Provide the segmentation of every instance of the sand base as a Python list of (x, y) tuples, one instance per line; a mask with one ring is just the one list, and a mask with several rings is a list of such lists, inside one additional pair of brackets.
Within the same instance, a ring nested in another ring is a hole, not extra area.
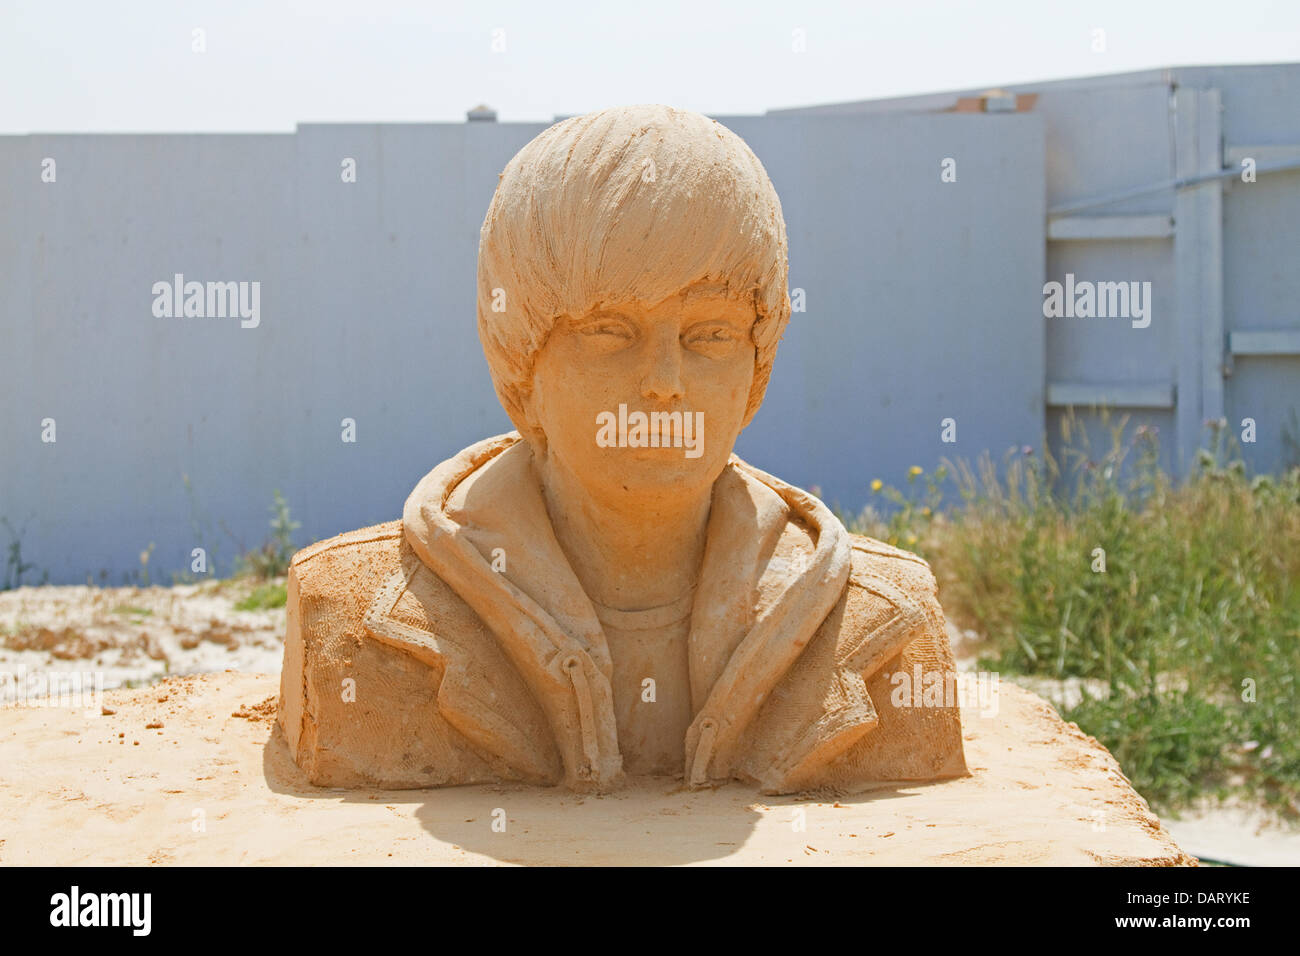
[(149, 688), (107, 692), (104, 717), (64, 708), (0, 709), (0, 864), (187, 865), (373, 863), (426, 864), (961, 864), (1192, 865), (1125, 778), (1108, 752), (1030, 692), (1002, 683), (997, 716), (962, 710), (970, 778), (925, 785), (892, 785), (854, 796), (764, 797), (739, 784), (701, 792), (685, 792), (672, 779), (644, 779), (611, 796), (581, 797), (564, 791), (519, 787), (469, 787), (419, 791), (335, 791), (312, 788), (291, 760), (273, 716), (278, 677), (230, 672), (169, 680)]

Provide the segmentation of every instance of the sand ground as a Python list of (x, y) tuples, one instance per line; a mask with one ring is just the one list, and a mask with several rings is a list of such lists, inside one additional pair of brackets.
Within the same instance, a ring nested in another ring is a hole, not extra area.
[(0, 713), (0, 864), (314, 864), (337, 863), (460, 864), (794, 864), (1082, 864), (1174, 865), (1191, 863), (1124, 778), (1110, 754), (1029, 692), (1007, 685), (1000, 690), (996, 716), (986, 706), (963, 713), (971, 777), (934, 784), (890, 786), (855, 796), (764, 797), (739, 783), (701, 792), (686, 792), (671, 778), (649, 778), (613, 795), (586, 798), (551, 788), (468, 787), (421, 791), (337, 791), (312, 788), (291, 760), (274, 720), (275, 676), (227, 672), (169, 679), (153, 686), (107, 692), (99, 714), (71, 707), (13, 707)]
[[(0, 593), (0, 675), (93, 670), (107, 688), (136, 687), (117, 714), (91, 720), (56, 709), (48, 714), (60, 728), (48, 760), (19, 752), (25, 735), (43, 733), (36, 711), (5, 706), (15, 698), (16, 681), (0, 681), (0, 810), (17, 801), (41, 820), (59, 819), (68, 832), (118, 832), (151, 848), (141, 855), (125, 844), (103, 859), (148, 863), (181, 858), (193, 862), (295, 861), (301, 853), (317, 861), (354, 858), (328, 839), (319, 852), (304, 845), (292, 850), (212, 850), (211, 844), (156, 840), (129, 822), (139, 815), (183, 822), (195, 839), (215, 832), (235, 834), (232, 814), (250, 803), (226, 804), (255, 779), (261, 779), (258, 812), (295, 806), (306, 815), (292, 825), (312, 828), (322, 806), (355, 828), (377, 825), (357, 804), (392, 806), (381, 819), (443, 820), (437, 808), (452, 808), (440, 827), (424, 826), (397, 842), (425, 847), (413, 857), (392, 846), (370, 860), (535, 861), (544, 843), (515, 813), (551, 813), (555, 820), (575, 820), (576, 807), (602, 806), (586, 816), (621, 828), (614, 806), (656, 823), (640, 828), (645, 840), (617, 850), (654, 861), (896, 862), (885, 845), (910, 826), (924, 831), (922, 844), (940, 855), (963, 852), (936, 841), (950, 826), (914, 816), (905, 824), (873, 823), (883, 808), (914, 804), (917, 797), (943, 802), (956, 785), (891, 789), (840, 801), (781, 799), (764, 803), (744, 787), (684, 795), (673, 781), (644, 781), (625, 794), (598, 799), (515, 791), (462, 789), (422, 793), (333, 793), (307, 787), (272, 736), (267, 712), (231, 717), (242, 706), (259, 704), (275, 695), (275, 678), (245, 676), (278, 673), (282, 651), (284, 609), (241, 611), (234, 606), (257, 585), (247, 581), (216, 581), (166, 588), (27, 587)], [(1186, 852), (1235, 863), (1300, 865), (1300, 832), (1253, 807), (1205, 805), (1162, 823)], [(1021, 783), (1054, 793), (1059, 808), (1071, 803), (1090, 831), (1104, 826), (1113, 808), (1090, 797), (1092, 784), (1071, 781), (1065, 791), (1050, 780), (1051, 760), (1021, 766)], [(0, 863), (95, 860), (95, 847), (53, 849), (19, 860), (16, 817), (0, 811)], [(801, 835), (792, 826), (795, 808), (802, 806), (810, 838), (783, 857), (778, 843), (762, 848), (763, 834)], [(960, 669), (974, 670), (979, 636), (949, 628)], [(1000, 831), (1000, 840), (980, 840), (976, 857), (1012, 859), (1018, 839)], [(966, 718), (968, 755), (988, 746), (978, 708)], [(506, 833), (493, 832), (481, 806), (493, 802), (507, 814)], [(229, 671), (245, 673), (156, 686), (168, 676)], [(77, 782), (86, 759), (108, 776), (91, 787)], [(127, 712), (146, 716), (175, 713), (161, 728), (145, 728), (152, 718), (130, 723)], [(982, 800), (999, 791), (990, 780), (973, 788)], [(478, 846), (476, 825), (486, 820), (491, 840)], [(1020, 700), (1003, 679), (1002, 698), (1017, 708)], [(150, 790), (150, 782), (179, 775), (177, 785)], [(93, 743), (108, 727), (111, 756)], [(824, 828), (847, 819), (852, 838)], [(95, 804), (67, 798), (67, 793), (99, 794)], [(1162, 858), (1139, 847), (1122, 851), (1136, 858)], [(665, 837), (690, 851), (652, 845)], [(997, 752), (988, 767), (1011, 769)], [(212, 703), (192, 700), (197, 693), (218, 695)], [(53, 848), (63, 836), (45, 835), (44, 847)], [(1039, 694), (1053, 698), (1057, 689), (1034, 685)], [(954, 791), (973, 800), (969, 782)], [(170, 739), (166, 758), (159, 758), (159, 743)], [(248, 735), (258, 758), (249, 764)], [(566, 861), (569, 850), (561, 846), (555, 861)], [(13, 768), (25, 760), (27, 780)], [(229, 688), (239, 688), (238, 701), (225, 696)]]
[[(278, 672), (283, 654), (285, 609), (241, 610), (236, 608), (260, 583), (237, 578), (174, 586), (103, 588), (88, 586), (24, 587), (0, 593), (0, 673), (16, 675), (53, 669), (91, 671), (101, 674), (104, 687), (147, 684), (171, 675), (239, 670), (257, 672)], [(15, 698), (17, 681), (0, 682), (0, 706)]]

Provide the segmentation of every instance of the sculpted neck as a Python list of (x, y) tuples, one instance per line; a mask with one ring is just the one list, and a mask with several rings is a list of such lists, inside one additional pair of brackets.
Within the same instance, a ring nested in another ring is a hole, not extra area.
[(533, 459), (551, 522), (559, 543), (589, 598), (602, 605), (619, 610), (641, 610), (670, 604), (686, 595), (695, 585), (703, 555), (712, 493), (711, 486), (694, 493), (681, 490), (608, 500), (592, 494), (564, 464), (549, 456)]

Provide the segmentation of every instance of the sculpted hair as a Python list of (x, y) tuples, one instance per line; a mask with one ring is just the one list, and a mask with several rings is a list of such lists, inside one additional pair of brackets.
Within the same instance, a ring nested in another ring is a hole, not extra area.
[(739, 137), (719, 123), (700, 114), (659, 105), (641, 105), (599, 111), (559, 122), (530, 141), (505, 167), (481, 229), (478, 262), (477, 316), (479, 332), (499, 400), (519, 430), (528, 435), (522, 402), (529, 389), (536, 357), (560, 316), (580, 317), (596, 307), (632, 301), (653, 305), (700, 281), (723, 286), (727, 297), (751, 303), (757, 314), (752, 336), (756, 348), (755, 373), (744, 424), (748, 424), (762, 402), (779, 341), (789, 317), (787, 236), (779, 198), (759, 160)]

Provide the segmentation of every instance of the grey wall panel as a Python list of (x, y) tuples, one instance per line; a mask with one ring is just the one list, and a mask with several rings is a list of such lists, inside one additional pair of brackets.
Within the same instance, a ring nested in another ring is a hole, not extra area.
[[(1300, 356), (1241, 356), (1235, 359), (1235, 371), (1226, 394), (1225, 413), (1231, 435), (1237, 440), (1242, 457), (1255, 472), (1274, 472), (1300, 466)], [(1242, 421), (1247, 418), (1255, 419), (1255, 443), (1242, 443)]]
[(1294, 144), (1300, 141), (1300, 63), (1266, 65), (1201, 67), (1176, 71), (1180, 82), (1204, 89), (1215, 88), (1220, 90), (1223, 98), (1223, 131), (1226, 144)]
[[(857, 508), (873, 477), (900, 485), (909, 465), (932, 469), (943, 456), (975, 455), (982, 449), (1037, 442), (1042, 430), (1043, 326), (1036, 305), (1043, 265), (1042, 126), (1037, 116), (942, 115), (772, 118), (734, 124), (760, 156), (782, 197), (791, 243), (791, 287), (805, 289), (809, 312), (794, 315), (776, 366), (767, 403), (740, 442), (739, 453), (791, 481), (820, 487), (827, 500)], [(940, 422), (948, 416), (957, 419), (957, 444), (940, 442)], [(957, 182), (940, 182), (940, 163), (945, 156), (957, 159)]]
[(1240, 329), (1300, 329), (1300, 235), (1297, 231), (1300, 220), (1300, 170), (1260, 176), (1254, 184), (1230, 180), (1224, 199), (1224, 268), (1225, 324), (1229, 331)]
[[(4, 328), (29, 328), (35, 348), (5, 353), (5, 377), (16, 367), (29, 366), (26, 382), (6, 404), (2, 444), (7, 459), (0, 513), (26, 528), (27, 556), (60, 580), (84, 580), (85, 574), (136, 568), (139, 551), (156, 541), (155, 567), (179, 567), (191, 536), (182, 473), (199, 476), (214, 515), (239, 516), (254, 478), (276, 455), (275, 435), (257, 421), (281, 399), (274, 367), (267, 367), (263, 330), (241, 330), (236, 319), (155, 318), (152, 285), (179, 272), (196, 279), (260, 279), (265, 283), (264, 314), (281, 308), (276, 278), (286, 273), (291, 257), (282, 226), (292, 220), (291, 136), (38, 137), (18, 147), (28, 160), (13, 187), (30, 217), (4, 226), (32, 248), (30, 295), (13, 302), (5, 292)], [(57, 183), (40, 183), (36, 157), (49, 155), (58, 161)], [(57, 443), (41, 444), (39, 422), (49, 416), (57, 421)]]
[[(1034, 109), (1044, 117), (1047, 129), (1047, 187), (1049, 207), (1086, 200), (1169, 180), (1174, 175), (1170, 141), (1169, 86), (1150, 82), (1134, 87), (1110, 87), (1094, 90), (1049, 90), (1041, 95)], [(1135, 197), (1088, 211), (1099, 214), (1134, 214), (1167, 212), (1173, 195), (1168, 190)]]
[(1045, 317), (1048, 381), (1116, 383), (1175, 381), (1173, 350), (1176, 339), (1177, 303), (1171, 242), (1158, 240), (1128, 241), (1057, 241), (1049, 244), (1047, 252), (1047, 280), (1064, 283), (1068, 273), (1074, 275), (1076, 283), (1127, 282), (1150, 283), (1150, 324), (1143, 328), (1134, 327), (1132, 319), (1112, 317)]
[[(1226, 180), (1223, 203), (1224, 293), (1224, 324), (1228, 334), (1250, 329), (1300, 333), (1300, 170), (1259, 175), (1254, 183), (1242, 183), (1239, 176)], [(1300, 353), (1286, 355), (1233, 357), (1231, 375), (1225, 382), (1225, 414), (1235, 435), (1240, 436), (1242, 418), (1256, 419), (1257, 441), (1241, 445), (1242, 456), (1254, 471), (1276, 471), (1300, 463)], [(1228, 147), (1267, 146), (1300, 146), (1300, 64), (1261, 67), (1206, 68), (1204, 81), (1222, 89), (1224, 142)]]

